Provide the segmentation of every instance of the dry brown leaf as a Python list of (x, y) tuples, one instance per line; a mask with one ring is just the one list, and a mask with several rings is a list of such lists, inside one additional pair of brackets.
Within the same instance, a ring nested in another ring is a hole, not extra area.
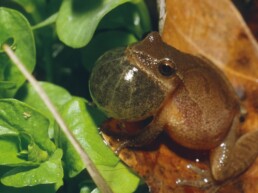
[[(197, 55), (201, 55), (209, 59), (224, 71), (233, 85), (242, 100), (244, 107), (248, 113), (242, 131), (244, 133), (258, 128), (258, 46), (250, 31), (247, 27), (241, 16), (229, 0), (167, 0), (166, 5), (167, 13), (162, 36), (164, 41), (182, 51)], [(190, 187), (176, 185), (177, 179), (193, 180), (200, 179), (199, 175), (191, 170), (187, 169), (187, 164), (192, 164), (204, 169), (209, 169), (207, 152), (197, 152), (186, 149), (179, 146), (173, 142), (165, 134), (160, 136), (154, 144), (142, 149), (123, 149), (118, 156), (129, 166), (141, 176), (149, 186), (152, 193), (165, 193), (169, 192), (182, 193), (200, 193), (204, 191)], [(245, 174), (225, 185), (219, 192), (224, 193), (253, 193), (258, 192), (258, 158), (256, 161)], [(103, 134), (104, 138), (109, 142), (111, 147), (115, 150), (119, 145), (119, 141), (107, 135)], [(104, 127), (115, 131), (118, 123), (114, 120), (109, 120)], [(194, 162), (197, 158), (201, 160), (199, 163)]]

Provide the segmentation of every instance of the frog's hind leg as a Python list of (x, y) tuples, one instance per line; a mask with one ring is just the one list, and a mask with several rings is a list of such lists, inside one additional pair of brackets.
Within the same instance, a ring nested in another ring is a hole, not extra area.
[(218, 191), (222, 187), (230, 182), (229, 179), (235, 177), (239, 175), (247, 169), (252, 163), (258, 155), (258, 130), (252, 131), (245, 134), (239, 138), (238, 131), (241, 124), (239, 120), (241, 116), (236, 116), (233, 122), (230, 130), (228, 134), (222, 143), (217, 147), (211, 151), (210, 156), (211, 171), (206, 170), (202, 170), (193, 166), (189, 168), (201, 176), (201, 179), (196, 181), (182, 180), (178, 180), (178, 185), (184, 185), (196, 187), (204, 190), (208, 193), (214, 193)]
[(240, 126), (239, 117), (236, 117), (233, 122), (232, 127), (229, 132), (227, 136), (223, 142), (220, 146), (211, 151), (210, 160), (211, 165), (211, 169), (213, 177), (216, 181), (224, 181), (230, 178), (235, 177), (245, 171), (254, 161), (258, 154), (258, 130), (253, 131), (245, 134), (239, 138), (238, 137), (237, 133)]

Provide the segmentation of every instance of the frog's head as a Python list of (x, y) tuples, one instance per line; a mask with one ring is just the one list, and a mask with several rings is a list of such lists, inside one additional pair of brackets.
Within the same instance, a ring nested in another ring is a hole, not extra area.
[(161, 38), (157, 32), (152, 32), (142, 41), (127, 47), (110, 50), (98, 59), (93, 69), (90, 79), (90, 92), (94, 102), (102, 110), (110, 117), (117, 119), (129, 121), (141, 120), (154, 115), (159, 110), (167, 96), (178, 86), (179, 78), (177, 75), (177, 67), (170, 54), (173, 49), (162, 42)]

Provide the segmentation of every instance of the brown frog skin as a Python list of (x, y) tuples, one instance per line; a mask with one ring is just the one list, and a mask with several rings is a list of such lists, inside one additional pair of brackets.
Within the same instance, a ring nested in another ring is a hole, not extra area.
[(222, 182), (227, 179), (237, 176), (246, 169), (253, 162), (257, 155), (258, 147), (257, 142), (258, 136), (258, 132), (252, 132), (239, 137), (239, 129), (241, 125), (240, 119), (241, 115), (240, 110), (240, 102), (231, 85), (223, 74), (217, 67), (207, 60), (184, 53), (164, 43), (157, 32), (152, 32), (142, 41), (127, 47), (109, 51), (102, 56), (97, 62), (92, 72), (90, 79), (90, 90), (94, 103), (109, 116), (121, 121), (122, 122), (132, 122), (147, 119), (145, 118), (152, 117), (152, 121), (135, 136), (128, 139), (123, 146), (140, 146), (145, 145), (154, 140), (163, 131), (167, 133), (174, 141), (188, 148), (200, 150), (210, 150), (210, 154), (211, 172), (214, 180)]

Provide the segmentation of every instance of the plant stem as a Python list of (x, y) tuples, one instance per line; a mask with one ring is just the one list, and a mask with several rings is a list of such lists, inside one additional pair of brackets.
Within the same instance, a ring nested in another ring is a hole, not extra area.
[(50, 111), (62, 130), (75, 149), (80, 156), (82, 160), (85, 165), (88, 172), (99, 189), (102, 193), (112, 193), (111, 189), (106, 182), (99, 172), (96, 167), (75, 137), (73, 135), (66, 125), (64, 121), (50, 100), (48, 96), (41, 86), (39, 84), (35, 78), (29, 73), (23, 64), (8, 45), (4, 44), (3, 49), (12, 61), (18, 68), (26, 78), (31, 84)]
[(56, 19), (57, 19), (57, 15), (59, 14), (56, 13), (50, 16), (50, 17), (38, 24), (34, 26), (32, 26), (32, 30), (36, 30), (47, 26), (52, 24), (55, 23)]

